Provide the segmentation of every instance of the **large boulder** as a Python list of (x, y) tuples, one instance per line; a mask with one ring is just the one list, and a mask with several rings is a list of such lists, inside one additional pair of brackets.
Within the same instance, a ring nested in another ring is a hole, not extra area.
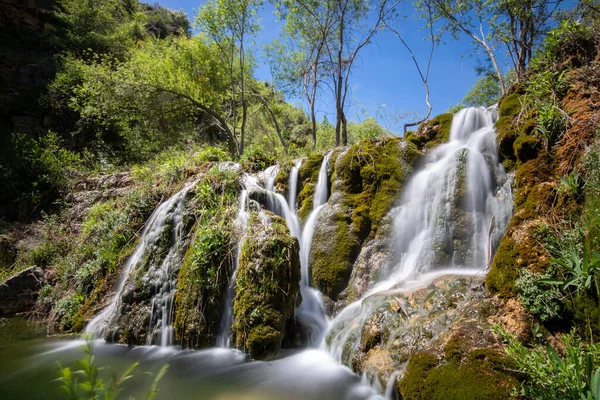
[(33, 266), (15, 275), (8, 279), (0, 285), (0, 317), (8, 317), (23, 312), (31, 311), (35, 304), (38, 292), (45, 283), (43, 270), (39, 267)]
[(310, 263), (312, 284), (322, 292), (330, 304), (340, 302), (335, 308), (344, 304), (348, 296), (353, 297), (347, 290), (354, 266), (364, 244), (374, 240), (382, 225), (390, 225), (386, 217), (398, 199), (403, 185), (407, 180), (420, 153), (414, 145), (397, 138), (386, 138), (381, 140), (366, 139), (359, 142), (344, 151), (333, 154), (330, 162), (333, 166), (332, 185), (332, 194), (327, 204), (319, 214), (311, 246)]
[(284, 220), (269, 212), (264, 212), (263, 216), (253, 214), (241, 243), (238, 267), (235, 280), (234, 319), (232, 334), (237, 348), (245, 350), (255, 359), (263, 359), (275, 356), (279, 351), (287, 329), (293, 323), (294, 311), (301, 301), (299, 284), (300, 278), (299, 244), (297, 238), (291, 237)]

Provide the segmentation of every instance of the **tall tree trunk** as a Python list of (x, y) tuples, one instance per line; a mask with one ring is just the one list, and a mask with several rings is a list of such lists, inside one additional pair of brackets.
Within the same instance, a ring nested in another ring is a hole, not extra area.
[(245, 83), (244, 66), (245, 62), (243, 42), (243, 34), (241, 38), (240, 49), (240, 60), (241, 82), (241, 92), (242, 114), (242, 119), (240, 135), (240, 141), (239, 145), (240, 147), (239, 152), (240, 156), (243, 154), (245, 146), (245, 130), (247, 118), (247, 105), (245, 95)]
[(313, 100), (310, 105), (311, 113), (312, 133), (312, 145), (313, 151), (316, 147), (317, 141), (317, 126), (315, 110), (315, 104)]
[(348, 144), (347, 126), (347, 122), (344, 111), (342, 110), (341, 114), (342, 130), (342, 142), (343, 146), (347, 146)]
[(340, 9), (340, 13), (339, 44), (337, 59), (337, 72), (336, 105), (336, 146), (340, 146), (341, 133), (340, 131), (342, 123), (343, 109), (342, 99), (343, 81), (342, 71), (343, 67), (343, 51), (344, 45), (345, 13), (345, 6)]

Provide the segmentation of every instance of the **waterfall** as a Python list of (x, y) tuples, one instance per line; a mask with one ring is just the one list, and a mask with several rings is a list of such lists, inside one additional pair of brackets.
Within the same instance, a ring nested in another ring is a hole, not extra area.
[(288, 190), (288, 204), (290, 209), (295, 213), (296, 211), (296, 202), (298, 186), (298, 174), (300, 166), (301, 166), (302, 160), (300, 160), (291, 168), (290, 172)]
[(394, 266), (391, 273), (372, 287), (362, 298), (348, 306), (332, 321), (325, 346), (332, 355), (341, 361), (343, 352), (348, 350), (348, 345), (356, 349), (360, 340), (361, 330), (372, 309), (376, 295), (392, 289), (399, 290), (420, 287), (429, 279), (442, 274), (481, 274), (485, 272), (491, 253), (504, 232), (512, 214), (512, 202), (511, 183), (497, 157), (496, 134), (494, 127), (497, 111), (493, 109), (477, 108), (467, 108), (457, 113), (453, 119), (449, 142), (438, 147), (428, 155), (422, 168), (412, 177), (403, 190), (398, 207), (391, 211), (394, 218), (394, 238), (392, 252), (394, 259)]
[(173, 298), (176, 285), (176, 276), (172, 276), (174, 263), (180, 262), (178, 256), (183, 237), (183, 224), (182, 220), (186, 195), (193, 186), (192, 182), (157, 207), (148, 220), (143, 230), (138, 244), (134, 252), (127, 260), (118, 281), (116, 293), (109, 303), (103, 310), (90, 320), (85, 329), (85, 333), (103, 336), (109, 323), (112, 319), (117, 318), (121, 311), (121, 298), (130, 275), (142, 264), (149, 253), (155, 250), (155, 246), (170, 223), (173, 228), (173, 243), (151, 282), (157, 290), (152, 302), (152, 311), (148, 341), (152, 342), (151, 333), (154, 328), (160, 329), (160, 345), (172, 345), (172, 310)]
[(291, 211), (284, 197), (277, 193), (273, 192), (275, 178), (279, 167), (276, 165), (268, 168), (262, 173), (267, 177), (266, 182), (267, 190), (261, 186), (257, 177), (251, 175), (245, 174), (242, 181), (244, 188), (240, 195), (240, 205), (236, 219), (236, 225), (240, 233), (234, 265), (234, 269), (231, 273), (225, 299), (223, 315), (221, 319), (219, 333), (217, 337), (217, 346), (226, 348), (230, 345), (229, 341), (231, 333), (231, 327), (233, 319), (233, 313), (232, 309), (235, 292), (235, 276), (238, 266), (241, 247), (241, 241), (247, 225), (251, 210), (259, 211), (260, 218), (267, 218), (260, 206), (261, 205), (266, 209), (284, 218), (292, 236), (296, 237), (300, 237), (300, 226), (299, 221), (295, 213)]
[(301, 277), (300, 285), (302, 297), (302, 302), (298, 310), (298, 317), (302, 324), (309, 329), (312, 343), (318, 345), (327, 327), (328, 323), (325, 314), (322, 295), (318, 290), (310, 286), (310, 272), (309, 265), (312, 240), (318, 216), (320, 212), (327, 202), (329, 189), (328, 182), (328, 176), (329, 160), (332, 153), (327, 153), (323, 159), (320, 169), (313, 199), (313, 210), (309, 215), (303, 229), (300, 247)]
[[(290, 171), (288, 201), (281, 195), (273, 191), (275, 178), (278, 171), (278, 166), (271, 166), (259, 174), (265, 184), (265, 188), (260, 185), (261, 178), (245, 174), (243, 181), (244, 189), (240, 196), (240, 207), (235, 221), (243, 234), (249, 217), (249, 210), (262, 210), (261, 206), (277, 215), (284, 217), (291, 236), (298, 237), (300, 246), (301, 278), (300, 286), (302, 297), (302, 302), (298, 310), (298, 318), (310, 332), (312, 343), (316, 344), (320, 343), (320, 339), (327, 326), (322, 296), (320, 292), (310, 286), (309, 271), (309, 260), (310, 248), (317, 217), (327, 200), (329, 190), (328, 183), (328, 170), (330, 154), (326, 154), (322, 162), (313, 199), (313, 210), (309, 216), (302, 231), (295, 207), (297, 187), (298, 171), (301, 161), (295, 164)], [(217, 343), (218, 347), (229, 347), (229, 339), (233, 319), (232, 310), (232, 304), (235, 293), (234, 289), (235, 275), (238, 266), (240, 243), (238, 243), (237, 254), (226, 297)]]
[(274, 190), (275, 182), (277, 175), (279, 171), (279, 167), (277, 164), (267, 168), (264, 172), (266, 176), (266, 188), (268, 191), (273, 192)]

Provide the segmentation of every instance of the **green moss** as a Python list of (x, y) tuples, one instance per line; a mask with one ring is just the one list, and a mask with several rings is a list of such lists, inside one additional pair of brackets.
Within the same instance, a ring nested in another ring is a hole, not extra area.
[(420, 352), (412, 355), (407, 366), (406, 373), (400, 382), (399, 388), (404, 400), (444, 400), (448, 399), (463, 400), (471, 400), (506, 399), (511, 398), (512, 389), (520, 385), (512, 372), (516, 369), (511, 360), (497, 350), (486, 348), (469, 351), (457, 341), (446, 346), (446, 354), (451, 356), (451, 358), (441, 362), (432, 354), (425, 352)]
[[(421, 154), (414, 145), (406, 143), (398, 138), (386, 138), (377, 140), (368, 138), (360, 141), (342, 153), (340, 152), (336, 159), (334, 173), (335, 179), (334, 190), (338, 193), (336, 202), (319, 217), (325, 219), (316, 229), (311, 250), (311, 275), (314, 284), (330, 298), (335, 299), (339, 293), (345, 289), (351, 274), (353, 264), (358, 256), (362, 245), (365, 241), (375, 237), (383, 219), (399, 196), (403, 184), (412, 170), (412, 165)], [(307, 206), (301, 209), (301, 214), (304, 209), (313, 209)]]
[(277, 175), (275, 179), (275, 189), (277, 192), (287, 194), (288, 190), (289, 180), (291, 168), (295, 165), (289, 161), (285, 161), (279, 164), (279, 167)]
[(406, 372), (400, 381), (399, 386), (399, 390), (405, 400), (426, 400), (425, 395), (426, 388), (425, 379), (430, 370), (439, 365), (439, 360), (432, 354), (428, 352), (419, 352), (412, 355), (406, 369)]
[[(313, 245), (311, 253), (311, 273), (313, 284), (317, 287), (327, 296), (332, 299), (336, 298), (339, 293), (344, 290), (350, 277), (352, 270), (352, 263), (356, 258), (360, 250), (360, 242), (357, 236), (350, 229), (350, 221), (347, 217), (345, 212), (341, 212), (335, 215), (335, 219), (328, 222), (335, 224), (334, 238), (320, 238), (317, 234), (313, 239)], [(321, 245), (327, 243), (326, 247)], [(315, 245), (316, 241), (320, 245)]]
[(445, 113), (439, 115), (424, 123), (419, 127), (416, 133), (406, 133), (405, 140), (409, 143), (413, 144), (420, 149), (432, 149), (440, 144), (448, 142), (450, 136), (453, 114), (451, 113)]
[(499, 117), (495, 125), (497, 133), (498, 150), (501, 160), (507, 159), (511, 160), (515, 160), (515, 156), (513, 148), (514, 143), (521, 131), (517, 124), (517, 118), (521, 112), (523, 97), (525, 93), (525, 89), (521, 86), (516, 86), (513, 91), (503, 98), (499, 105)]
[(510, 238), (505, 236), (502, 240), (498, 248), (494, 257), (491, 269), (486, 277), (486, 287), (491, 291), (499, 294), (504, 297), (511, 297), (516, 294), (515, 287), (515, 282), (519, 275), (519, 268), (516, 263), (519, 253), (515, 242)]
[(301, 221), (305, 220), (312, 210), (313, 206), (313, 198), (321, 165), (325, 154), (320, 153), (316, 153), (303, 160), (298, 172), (298, 179), (300, 186), (300, 191), (298, 195), (297, 203), (299, 206), (298, 215)]
[[(514, 387), (518, 386), (518, 381), (512, 377), (496, 371), (484, 369), (481, 362), (472, 362), (468, 365), (463, 365), (459, 366), (453, 363), (445, 364), (430, 371), (426, 379), (425, 384), (424, 399), (433, 400), (505, 400), (511, 397), (511, 392)], [(405, 400), (411, 400), (407, 396)]]
[(284, 220), (271, 214), (272, 224), (263, 226), (259, 217), (252, 216), (248, 230), (242, 242), (238, 269), (236, 273), (236, 294), (234, 300), (234, 321), (232, 333), (237, 347), (246, 350), (254, 359), (262, 359), (277, 355), (286, 330), (297, 304), (295, 300), (299, 298), (300, 265), (298, 252), (299, 248), (297, 239), (290, 236)]
[(514, 153), (515, 157), (521, 162), (526, 162), (537, 157), (538, 152), (541, 148), (541, 144), (535, 137), (527, 135), (523, 135), (518, 137), (515, 141), (513, 145)]
[(264, 359), (273, 355), (273, 349), (278, 349), (282, 340), (281, 336), (281, 332), (270, 326), (261, 325), (251, 328), (250, 333), (249, 333), (245, 344), (247, 352), (251, 354), (254, 359)]

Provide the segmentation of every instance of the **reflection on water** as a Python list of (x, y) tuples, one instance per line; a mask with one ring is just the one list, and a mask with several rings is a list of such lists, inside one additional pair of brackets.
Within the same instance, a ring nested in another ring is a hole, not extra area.
[[(156, 373), (166, 362), (170, 369), (160, 382), (157, 399), (358, 399), (379, 398), (362, 380), (346, 368), (341, 366), (325, 353), (317, 350), (310, 350), (288, 354), (283, 358), (268, 362), (250, 362), (242, 352), (228, 349), (211, 349), (200, 351), (182, 351), (175, 348), (163, 348), (152, 346), (132, 347), (105, 344), (103, 340), (95, 340), (94, 345), (98, 366), (105, 367), (101, 372), (103, 379), (108, 379), (114, 374), (118, 376), (130, 365), (137, 361), (141, 363), (134, 372), (135, 377), (126, 383), (120, 398), (133, 396), (139, 399), (145, 398), (153, 377), (145, 372)], [(55, 380), (58, 375), (58, 364), (73, 367), (74, 361), (81, 359), (83, 341), (45, 337), (45, 329), (38, 324), (29, 324), (19, 319), (12, 319), (0, 324), (0, 399), (64, 399)]]

